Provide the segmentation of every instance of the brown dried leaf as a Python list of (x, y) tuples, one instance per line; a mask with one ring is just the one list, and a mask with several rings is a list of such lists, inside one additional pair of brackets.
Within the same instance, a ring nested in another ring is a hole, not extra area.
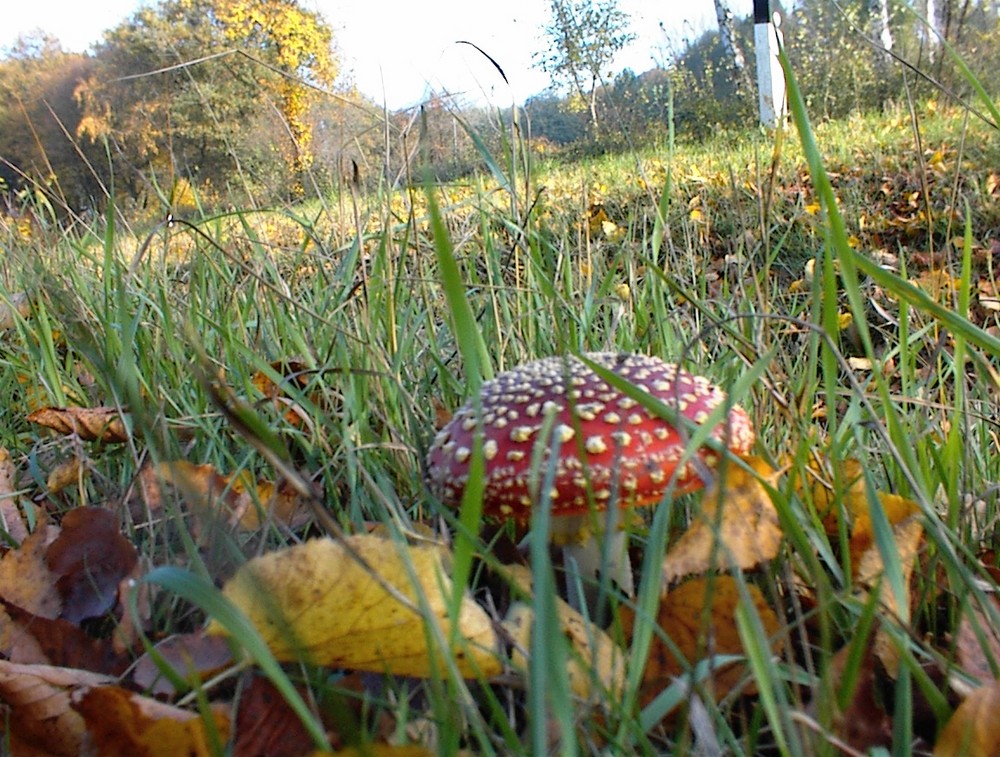
[(752, 474), (735, 465), (729, 465), (706, 492), (696, 519), (669, 551), (663, 563), (663, 591), (674, 581), (689, 574), (698, 574), (735, 565), (746, 571), (776, 557), (782, 537), (776, 510), (760, 479), (773, 483), (780, 474), (759, 457), (745, 459), (758, 474)]
[(128, 576), (138, 561), (138, 554), (132, 543), (121, 534), (118, 528), (116, 515), (109, 510), (96, 507), (81, 507), (67, 513), (62, 522), (62, 532), (47, 549), (46, 562), (50, 571), (57, 576), (56, 584), (63, 601), (61, 617), (75, 623), (85, 619), (100, 616), (115, 606), (119, 582)]
[[(866, 493), (863, 497), (852, 497), (851, 508), (854, 520), (850, 538), (850, 550), (857, 581), (869, 580), (862, 571), (862, 562), (871, 551), (874, 537), (871, 515), (871, 507)], [(881, 506), (890, 525), (895, 527), (918, 513), (920, 507), (914, 502), (894, 494), (879, 492), (878, 497)], [(867, 571), (878, 566), (868, 563)]]
[(314, 742), (298, 717), (270, 681), (260, 676), (254, 676), (241, 694), (235, 720), (233, 754), (242, 757), (298, 757), (309, 753), (314, 747)]
[[(995, 627), (981, 608), (968, 606), (961, 616), (956, 635), (956, 662), (965, 672), (984, 683), (994, 680), (996, 676), (994, 665), (1000, 665), (1000, 628)], [(1000, 601), (993, 595), (986, 600), (993, 605), (995, 612), (1000, 612)]]
[[(193, 757), (209, 757), (216, 753), (205, 724), (198, 714), (150, 699), (118, 687), (108, 685), (89, 688), (74, 695), (72, 706), (83, 717), (91, 744), (99, 755), (142, 755), (146, 757), (172, 757), (176, 755), (189, 755)], [(215, 729), (223, 745), (228, 738), (230, 727), (228, 706), (216, 704), (211, 706)]]
[(0, 300), (0, 330), (8, 330), (14, 328), (20, 319), (24, 319), (29, 316), (31, 308), (27, 294), (24, 292), (15, 292)]
[(996, 680), (976, 690), (958, 707), (941, 732), (934, 748), (934, 757), (996, 757), (1000, 743), (1000, 680)]
[(111, 407), (96, 407), (92, 408), (74, 407), (59, 408), (55, 407), (43, 407), (29, 414), (27, 420), (65, 435), (75, 435), (86, 441), (101, 441), (107, 443), (123, 443), (129, 439), (129, 433), (118, 409)]
[[(744, 649), (738, 630), (735, 615), (741, 600), (739, 585), (734, 577), (722, 575), (717, 577), (692, 579), (674, 588), (662, 599), (657, 617), (657, 625), (667, 633), (681, 655), (679, 660), (659, 635), (654, 635), (640, 691), (640, 703), (644, 706), (698, 661), (716, 655), (744, 655)], [(772, 642), (772, 652), (779, 655), (785, 644), (785, 636), (777, 636), (782, 624), (756, 585), (748, 584), (746, 588), (764, 628)], [(712, 677), (716, 699), (727, 696), (746, 676), (746, 667), (738, 662), (714, 670)], [(621, 612), (623, 630), (627, 639), (631, 637), (635, 614), (626, 607)], [(754, 693), (756, 688), (751, 680), (744, 689), (745, 693)]]
[[(305, 657), (315, 664), (423, 677), (444, 666), (441, 649), (429, 649), (424, 621), (417, 609), (420, 593), (445, 640), (450, 638), (449, 606), (453, 589), (446, 569), (451, 557), (445, 548), (435, 545), (408, 546), (370, 535), (354, 535), (340, 541), (317, 539), (248, 561), (224, 587), (222, 592), (249, 617), (279, 660), (292, 661)], [(466, 643), (446, 652), (463, 676), (494, 676), (501, 671), (496, 632), (486, 611), (466, 593), (458, 613), (458, 637)], [(209, 624), (209, 633), (225, 632), (214, 620)], [(355, 554), (368, 564), (362, 566)]]
[(62, 600), (55, 586), (57, 577), (48, 567), (45, 556), (49, 546), (60, 535), (60, 528), (51, 525), (40, 527), (24, 541), (17, 550), (8, 551), (0, 562), (0, 597), (36, 615), (51, 618), (58, 617), (62, 607)]
[(303, 523), (309, 515), (308, 505), (291, 486), (284, 482), (277, 485), (267, 481), (254, 481), (246, 470), (232, 478), (221, 474), (211, 464), (197, 465), (182, 460), (161, 463), (154, 469), (163, 481), (180, 489), (199, 523), (200, 532), (221, 519), (225, 523), (238, 525), (242, 530), (256, 530), (269, 519), (293, 528)]
[(15, 542), (19, 544), (28, 536), (28, 530), (18, 506), (15, 481), (16, 481), (16, 471), (9, 452), (6, 448), (0, 447), (0, 525)]
[(41, 656), (25, 659), (23, 655), (12, 661), (24, 663), (29, 662), (67, 668), (81, 669), (108, 675), (121, 675), (131, 662), (131, 655), (116, 650), (111, 640), (94, 638), (82, 630), (79, 626), (62, 619), (49, 619), (35, 615), (4, 601), (4, 608), (20, 633), (31, 637), (37, 645), (35, 649)]
[[(892, 713), (886, 709), (885, 697), (881, 694), (885, 684), (878, 671), (872, 644), (870, 640), (865, 649), (858, 674), (854, 682), (854, 688), (845, 694), (843, 700), (846, 704), (846, 710), (833, 712), (833, 731), (837, 738), (859, 753), (867, 754), (872, 748), (892, 746), (893, 724)], [(841, 688), (843, 673), (851, 654), (851, 646), (844, 646), (830, 660), (829, 670), (830, 682), (828, 686), (823, 686), (820, 691), (834, 692)], [(817, 708), (823, 706), (818, 698), (809, 705), (808, 712), (814, 718), (818, 717)], [(822, 749), (830, 746), (824, 735), (816, 734), (816, 738), (822, 740)]]
[[(172, 636), (154, 645), (156, 653), (173, 671), (177, 676), (193, 686), (219, 672), (234, 663), (229, 643), (222, 637), (205, 635), (204, 631), (200, 630), (193, 633)], [(132, 682), (147, 693), (157, 697), (171, 697), (178, 693), (171, 682), (163, 673), (151, 654), (143, 654), (136, 662), (132, 674)]]
[(78, 688), (111, 683), (112, 678), (85, 671), (42, 665), (24, 665), (0, 660), (0, 698), (13, 710), (9, 722), (11, 738), (38, 752), (70, 757), (75, 757), (83, 752), (85, 728), (83, 720), (70, 706), (71, 693)]
[[(293, 400), (285, 389), (285, 385), (293, 383), (300, 388), (307, 387), (315, 371), (304, 361), (296, 359), (289, 359), (272, 362), (270, 367), (283, 377), (282, 385), (277, 385), (264, 371), (258, 371), (251, 380), (254, 387), (269, 400), (290, 426), (301, 428), (310, 423), (310, 417), (305, 408)], [(322, 396), (315, 391), (309, 398), (314, 405), (322, 407), (323, 403)]]

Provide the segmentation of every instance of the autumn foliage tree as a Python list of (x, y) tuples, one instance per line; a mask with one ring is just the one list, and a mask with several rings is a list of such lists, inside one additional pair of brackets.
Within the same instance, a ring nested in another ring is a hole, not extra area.
[(0, 181), (12, 190), (21, 190), (30, 186), (46, 195), (51, 206), (80, 208), (91, 204), (101, 193), (100, 181), (93, 169), (99, 162), (97, 155), (86, 156), (73, 136), (81, 117), (80, 109), (73, 96), (77, 83), (91, 71), (92, 61), (85, 55), (66, 52), (54, 38), (44, 35), (20, 39), (0, 63)]
[(568, 87), (573, 95), (588, 104), (592, 128), (596, 131), (598, 126), (597, 87), (608, 73), (608, 67), (615, 57), (636, 36), (629, 29), (630, 17), (620, 9), (616, 0), (599, 0), (595, 2), (575, 0), (551, 0), (550, 19), (543, 32), (548, 47), (534, 57), (536, 65), (549, 75), (555, 85)]
[(237, 161), (238, 147), (259, 142), (261, 129), (275, 112), (285, 121), (284, 148), (280, 150), (286, 168), (290, 169), (293, 193), (301, 192), (301, 175), (312, 163), (309, 110), (318, 94), (315, 88), (330, 86), (338, 69), (331, 49), (332, 31), (318, 14), (304, 10), (295, 0), (168, 0), (144, 9), (107, 33), (96, 54), (98, 69), (77, 91), (85, 112), (79, 131), (92, 139), (107, 139), (121, 162), (139, 176), (151, 168), (157, 180), (169, 182), (179, 177), (226, 181), (236, 170), (253, 172), (258, 166)]

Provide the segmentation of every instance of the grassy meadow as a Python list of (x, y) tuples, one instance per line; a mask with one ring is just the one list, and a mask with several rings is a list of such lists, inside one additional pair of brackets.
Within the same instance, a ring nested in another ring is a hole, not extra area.
[[(766, 483), (784, 538), (777, 558), (734, 577), (740, 600), (725, 624), (737, 630), (742, 651), (714, 652), (714, 604), (690, 608), (686, 622), (701, 615), (700, 655), (654, 685), (644, 680), (650, 648), (671, 649), (672, 628), (657, 620), (662, 557), (696, 515), (701, 494), (682, 496), (632, 528), (632, 555), (641, 575), (637, 599), (617, 598), (632, 620), (610, 628), (624, 649), (625, 678), (612, 695), (598, 678), (583, 702), (569, 691), (565, 662), (573, 654), (556, 628), (556, 604), (540, 590), (529, 600), (538, 618), (529, 663), (489, 680), (462, 679), (451, 669), (427, 680), (373, 673), (365, 677), (308, 663), (258, 667), (283, 692), (297, 692), (303, 726), (316, 747), (334, 745), (409, 744), (440, 753), (836, 754), (882, 746), (897, 754), (928, 753), (962, 698), (981, 684), (962, 655), (972, 632), (996, 678), (997, 578), (998, 454), (1000, 150), (995, 127), (941, 96), (835, 122), (810, 125), (795, 98), (788, 127), (775, 133), (754, 129), (576, 159), (538, 151), (507, 123), (504, 152), (483, 153), (483, 172), (445, 184), (385, 184), (371, 193), (332, 186), (322, 199), (276, 208), (202, 211), (194, 194), (139, 217), (118, 208), (60, 229), (37, 204), (0, 217), (0, 302), (8, 303), (0, 343), (0, 446), (9, 451), (18, 476), (14, 490), (30, 526), (86, 505), (113, 509), (148, 572), (144, 633), (151, 641), (197, 629), (223, 606), (217, 587), (247, 559), (331, 530), (363, 534), (378, 525), (395, 545), (428, 533), (452, 546), (456, 576), (498, 623), (512, 600), (498, 565), (518, 559), (532, 569), (537, 587), (551, 587), (557, 553), (516, 547), (523, 534), (442, 507), (424, 486), (424, 457), (436, 429), (483, 379), (535, 357), (593, 351), (641, 352), (679, 362), (725, 388), (757, 425), (756, 455), (781, 472)], [(155, 508), (142, 496), (140, 470), (177, 459), (215, 468), (225, 482), (298, 479), (323, 505), (287, 521), (262, 513), (255, 528), (197, 513), (180, 485)], [(127, 418), (128, 434), (120, 445), (54, 435), (26, 419), (38, 407), (113, 407)], [(183, 705), (205, 714), (208, 701), (232, 701), (247, 664), (198, 684)], [(852, 537), (860, 500), (869, 509), (870, 551), (883, 577), (861, 586)], [(889, 502), (903, 502), (920, 529), (919, 541), (904, 550)], [(72, 482), (55, 487), (49, 474), (74, 460)], [(737, 661), (736, 674), (721, 685), (715, 668)], [(876, 642), (894, 649), (888, 665)]]

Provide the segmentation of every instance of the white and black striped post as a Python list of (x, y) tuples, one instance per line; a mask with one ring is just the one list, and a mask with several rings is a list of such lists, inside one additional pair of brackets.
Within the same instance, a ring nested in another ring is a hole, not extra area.
[(772, 18), (768, 0), (754, 0), (754, 30), (760, 123), (765, 127), (774, 128), (785, 114), (785, 81), (778, 57), (778, 52), (780, 43), (779, 18), (776, 12)]

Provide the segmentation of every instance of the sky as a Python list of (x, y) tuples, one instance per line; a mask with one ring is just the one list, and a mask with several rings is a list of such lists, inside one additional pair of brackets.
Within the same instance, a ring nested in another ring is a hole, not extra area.
[[(549, 83), (545, 74), (532, 66), (532, 54), (545, 46), (541, 30), (548, 17), (548, 0), (498, 0), (490, 3), (473, 0), (301, 0), (304, 7), (320, 12), (333, 29), (343, 72), (362, 93), (393, 110), (420, 103), (431, 90), (461, 96), (465, 103), (509, 105), (545, 90)], [(86, 3), (75, 0), (24, 0), (6, 3), (0, 28), (0, 49), (10, 46), (19, 35), (40, 29), (56, 36), (67, 50), (82, 51), (101, 39), (102, 32), (117, 25), (148, 0), (102, 0)], [(628, 68), (639, 74), (663, 60), (666, 45), (694, 37), (715, 25), (713, 0), (619, 0), (619, 7), (629, 15), (638, 38), (614, 63), (615, 72)], [(459, 44), (460, 39), (473, 43), (491, 56), (504, 71), (511, 85), (506, 85), (490, 62), (469, 45)]]

